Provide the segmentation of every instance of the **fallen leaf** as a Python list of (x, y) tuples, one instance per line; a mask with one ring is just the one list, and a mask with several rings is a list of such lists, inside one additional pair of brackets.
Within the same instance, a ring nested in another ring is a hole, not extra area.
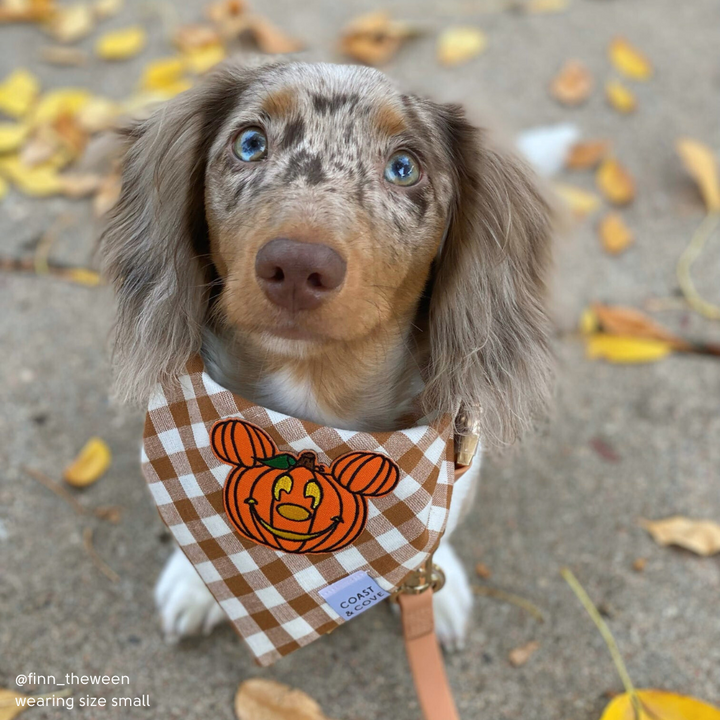
[(536, 641), (530, 641), (524, 645), (514, 649), (509, 653), (508, 657), (509, 661), (513, 667), (520, 667), (526, 664), (532, 655), (540, 648), (540, 644)]
[(382, 65), (395, 55), (405, 41), (415, 34), (406, 24), (392, 20), (391, 15), (384, 10), (356, 17), (343, 29), (340, 42), (340, 49), (342, 53), (358, 61), (371, 65)]
[(22, 700), (28, 697), (26, 694), (13, 690), (5, 689), (0, 689), (0, 720), (12, 720), (20, 714), (25, 709), (25, 705), (18, 705), (18, 700)]
[(639, 557), (632, 563), (632, 568), (635, 572), (639, 573), (643, 572), (645, 568), (647, 563), (647, 559), (643, 557)]
[(690, 138), (680, 138), (676, 144), (676, 149), (687, 171), (696, 182), (704, 200), (708, 212), (720, 211), (720, 181), (718, 171), (718, 160), (716, 154), (706, 145)]
[(646, 80), (650, 78), (654, 72), (651, 64), (647, 57), (634, 47), (624, 38), (617, 37), (611, 42), (609, 48), (609, 56), (611, 61), (617, 70), (629, 78), (636, 80)]
[(136, 25), (105, 33), (98, 38), (95, 44), (95, 54), (105, 60), (117, 61), (132, 58), (139, 54), (145, 47), (147, 39), (145, 28)]
[(186, 52), (215, 45), (221, 42), (221, 35), (216, 29), (209, 25), (197, 24), (188, 24), (180, 26), (174, 33), (173, 38), (174, 45), (182, 52)]
[(102, 182), (102, 177), (94, 174), (88, 174), (68, 173), (59, 175), (62, 193), (66, 196), (75, 199), (83, 198), (98, 191)]
[[(68, 268), (63, 273), (63, 277), (71, 282), (88, 287), (95, 287), (101, 284), (102, 279), (99, 273), (93, 270), (86, 268), (79, 267), (77, 268)], [(85, 484), (90, 484), (89, 482)]]
[(468, 26), (458, 26), (445, 29), (439, 37), (437, 47), (437, 59), (443, 66), (456, 66), (467, 62), (480, 54), (485, 50), (487, 43), (487, 37), (479, 28)]
[(41, 59), (45, 62), (56, 65), (62, 66), (77, 67), (85, 65), (88, 59), (88, 54), (83, 50), (78, 48), (53, 45), (54, 46), (44, 46), (41, 50)]
[(95, 0), (92, 7), (95, 15), (98, 19), (105, 19), (117, 15), (123, 6), (123, 0)]
[(597, 333), (589, 336), (586, 341), (587, 358), (592, 359), (604, 359), (613, 363), (624, 364), (647, 363), (661, 360), (671, 353), (673, 348), (669, 343), (659, 340), (613, 335), (602, 333)]
[(570, 0), (528, 0), (523, 6), (524, 11), (531, 14), (541, 14), (562, 12), (568, 8), (570, 4)]
[(91, 33), (95, 25), (95, 18), (91, 6), (86, 3), (75, 3), (75, 4), (58, 7), (51, 17), (46, 29), (58, 42), (73, 43), (83, 38)]
[(114, 127), (121, 112), (121, 108), (116, 102), (100, 97), (93, 97), (79, 110), (76, 116), (77, 121), (82, 128), (87, 132), (91, 134)]
[(556, 193), (569, 208), (577, 218), (582, 219), (595, 212), (601, 206), (601, 200), (596, 194), (570, 185), (557, 183), (553, 186)]
[(0, 85), (0, 112), (15, 118), (20, 118), (26, 115), (39, 95), (40, 89), (40, 83), (34, 74), (24, 69), (17, 69), (8, 75)]
[(481, 578), (486, 579), (490, 578), (492, 574), (489, 568), (483, 563), (477, 563), (475, 568), (477, 576)]
[(184, 51), (183, 56), (186, 67), (189, 71), (199, 75), (206, 72), (226, 58), (227, 53), (223, 43), (217, 42), (216, 44), (199, 47)]
[(664, 546), (671, 545), (677, 545), (702, 556), (710, 556), (720, 552), (720, 524), (710, 521), (699, 521), (680, 516), (674, 516), (663, 520), (651, 521), (641, 519), (638, 524), (648, 531), (657, 543)]
[(603, 249), (608, 253), (612, 255), (617, 255), (623, 252), (635, 241), (632, 233), (626, 226), (622, 217), (617, 213), (611, 212), (603, 217), (598, 227), (599, 234)]
[(110, 466), (112, 457), (111, 452), (105, 441), (97, 437), (93, 437), (87, 442), (73, 462), (64, 470), (63, 475), (64, 480), (75, 487), (85, 487), (96, 481)]
[(570, 106), (578, 105), (586, 101), (591, 94), (594, 84), (593, 78), (586, 66), (578, 60), (568, 60), (553, 80), (550, 86), (550, 94), (562, 104)]
[(315, 700), (301, 691), (271, 680), (257, 678), (243, 682), (239, 687), (235, 697), (235, 713), (238, 720), (328, 720)]
[(50, 19), (55, 10), (55, 0), (5, 0), (0, 6), (0, 22), (43, 22)]
[(21, 123), (0, 123), (0, 153), (8, 153), (17, 150), (22, 144), (28, 135), (29, 129), (28, 125)]
[(206, 7), (206, 13), (209, 19), (218, 25), (222, 25), (232, 21), (243, 15), (247, 11), (247, 6), (245, 0), (219, 0), (212, 3)]
[(173, 56), (152, 61), (146, 65), (141, 78), (141, 87), (145, 90), (163, 90), (173, 86), (182, 79), (185, 71), (185, 63), (182, 57), (178, 56)]
[(631, 699), (628, 693), (624, 693), (615, 697), (604, 710), (601, 720), (720, 720), (720, 709), (694, 698), (656, 689), (642, 689), (635, 692), (642, 706), (639, 718), (635, 713)]
[(62, 188), (56, 166), (48, 165), (41, 165), (34, 167), (29, 167), (22, 162), (18, 156), (10, 156), (0, 159), (0, 173), (14, 184), (24, 194), (35, 197), (44, 197), (59, 194)]
[(270, 54), (287, 54), (297, 52), (303, 48), (303, 44), (298, 40), (286, 34), (267, 20), (259, 16), (252, 15), (248, 19), (248, 30), (252, 34), (254, 41), (262, 52)]
[(609, 141), (605, 140), (582, 141), (573, 145), (566, 159), (565, 164), (566, 168), (574, 170), (589, 169), (596, 167), (603, 158), (607, 155), (610, 150), (611, 145)]
[(0, 176), (0, 200), (2, 200), (7, 194), (9, 190), (9, 185), (4, 178)]
[(597, 315), (591, 306), (584, 309), (580, 316), (579, 327), (581, 334), (585, 335), (589, 335), (596, 332), (599, 328), (599, 321)]
[(80, 112), (84, 106), (88, 104), (92, 98), (90, 91), (84, 88), (61, 88), (42, 95), (31, 115), (31, 122), (35, 126), (52, 124), (60, 115), (74, 115)]
[(625, 114), (634, 112), (637, 107), (636, 99), (633, 93), (620, 82), (615, 80), (608, 81), (605, 87), (606, 99), (613, 108), (619, 112)]
[(616, 205), (625, 205), (631, 202), (635, 197), (635, 184), (631, 175), (616, 159), (609, 157), (604, 160), (599, 167), (596, 174), (596, 183), (598, 188), (608, 201)]
[(607, 334), (622, 335), (668, 342), (676, 350), (691, 350), (690, 344), (675, 335), (635, 308), (597, 303), (593, 303), (591, 309), (597, 319), (597, 325)]

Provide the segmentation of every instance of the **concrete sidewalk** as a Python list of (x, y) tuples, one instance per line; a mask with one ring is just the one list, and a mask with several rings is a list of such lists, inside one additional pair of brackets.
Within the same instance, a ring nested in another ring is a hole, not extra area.
[[(636, 520), (678, 514), (720, 520), (720, 364), (701, 357), (672, 357), (654, 365), (621, 367), (588, 362), (578, 341), (558, 340), (558, 401), (551, 423), (518, 451), (488, 462), (475, 511), (456, 536), (456, 547), (470, 571), (480, 560), (493, 572), (487, 583), (528, 598), (544, 612), (543, 625), (515, 606), (480, 596), (467, 648), (447, 661), (463, 719), (596, 720), (611, 693), (623, 689), (600, 637), (558, 572), (568, 564), (606, 615), (637, 686), (669, 689), (720, 704), (720, 563), (654, 545)], [(130, 687), (87, 689), (93, 696), (150, 695), (152, 710), (74, 710), (77, 716), (105, 720), (136, 717), (231, 720), (233, 692), (242, 678), (271, 677), (307, 691), (336, 720), (415, 720), (418, 716), (396, 618), (382, 606), (268, 670), (259, 670), (229, 627), (174, 648), (162, 642), (152, 600), (152, 586), (171, 546), (147, 494), (138, 463), (142, 413), (110, 405), (106, 339), (113, 311), (108, 289), (88, 289), (49, 278), (0, 273), (0, 336), (3, 350), (0, 385), (0, 687), (14, 688), (17, 674), (128, 674)], [(555, 289), (559, 326), (568, 330), (589, 301), (598, 300), (641, 306), (647, 298), (673, 296), (675, 262), (703, 215), (702, 203), (673, 153), (676, 136), (688, 135), (720, 148), (720, 5), (714, 0), (678, 3), (674, 0), (575, 0), (565, 14), (528, 16), (510, 12), (483, 12), (486, 2), (417, 2), (384, 3), (399, 17), (424, 24), (432, 31), (408, 45), (386, 69), (403, 85), (438, 99), (464, 101), (474, 116), (500, 121), (507, 132), (559, 121), (577, 122), (587, 138), (608, 137), (637, 180), (639, 198), (623, 214), (637, 236), (636, 245), (618, 259), (603, 254), (590, 221), (559, 243)], [(80, 85), (119, 98), (129, 95), (146, 60), (168, 52), (157, 16), (147, 20), (148, 4), (135, 0), (107, 28), (143, 19), (155, 33), (151, 48), (134, 62), (69, 69), (40, 65), (37, 54), (46, 39), (32, 27), (0, 27), (0, 78), (19, 65), (38, 71), (46, 87)], [(57, 199), (35, 201), (13, 193), (0, 204), (0, 255), (25, 254), (59, 214), (70, 213), (75, 219), (53, 248), (58, 261), (87, 264), (94, 234), (88, 205)], [(22, 471), (28, 465), (55, 477), (91, 434), (105, 437), (115, 453), (110, 473), (80, 496), (88, 506), (121, 505), (125, 511), (117, 525), (80, 515)], [(354, 14), (384, 5), (356, 0), (343, 2), (255, 0), (255, 7), (311, 45), (311, 56), (332, 59), (339, 28)], [(657, 73), (649, 83), (633, 85), (640, 107), (635, 115), (622, 118), (605, 104), (601, 87), (612, 74), (605, 52), (609, 40), (623, 34), (652, 57)], [(438, 29), (455, 23), (478, 23), (489, 36), (485, 54), (459, 69), (439, 69), (433, 54)], [(576, 56), (593, 70), (598, 87), (588, 104), (572, 111), (550, 100), (546, 86), (563, 62)], [(661, 313), (657, 319), (693, 338), (720, 339), (720, 328), (684, 310)], [(694, 273), (699, 287), (717, 301), (720, 250), (716, 241)], [(121, 578), (114, 584), (98, 571), (83, 548), (83, 527), (93, 527), (95, 548)], [(508, 664), (509, 651), (532, 640), (541, 645), (521, 669)], [(69, 717), (72, 713), (40, 708), (27, 711), (28, 720)], [(200, 19), (202, 3), (192, 0), (177, 10), (184, 20)], [(619, 459), (613, 463), (592, 449), (597, 438), (611, 446)], [(591, 176), (563, 178), (590, 189)], [(648, 558), (642, 574), (631, 569), (638, 557)]]

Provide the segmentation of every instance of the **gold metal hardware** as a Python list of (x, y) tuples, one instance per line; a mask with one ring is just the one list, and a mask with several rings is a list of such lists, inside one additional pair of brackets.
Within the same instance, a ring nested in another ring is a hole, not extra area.
[(397, 597), (401, 594), (419, 594), (431, 588), (434, 592), (438, 592), (445, 585), (445, 575), (442, 569), (433, 563), (433, 555), (431, 554), (422, 567), (410, 574), (403, 585), (398, 588), (391, 596), (391, 601), (397, 602)]
[(469, 412), (465, 410), (458, 414), (456, 421), (456, 425), (458, 429), (458, 433), (455, 438), (455, 464), (461, 466), (469, 466), (472, 462), (477, 450), (479, 442), (480, 428), (479, 416), (481, 415), (483, 409), (478, 407)]

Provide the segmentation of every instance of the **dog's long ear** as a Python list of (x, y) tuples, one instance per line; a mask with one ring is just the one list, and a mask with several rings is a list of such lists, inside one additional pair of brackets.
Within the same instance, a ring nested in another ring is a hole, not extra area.
[(156, 382), (171, 378), (182, 371), (189, 357), (200, 349), (202, 324), (207, 312), (209, 291), (213, 278), (204, 205), (204, 179), (208, 153), (220, 127), (235, 107), (242, 92), (257, 72), (229, 65), (218, 69), (197, 86), (166, 104), (149, 118), (125, 131), (128, 145), (124, 159), (121, 197), (109, 219), (100, 243), (105, 274), (117, 290), (118, 310), (114, 332), (113, 355), (117, 394), (121, 400), (144, 401)]
[(549, 265), (552, 224), (551, 211), (534, 182), (531, 171), (512, 154), (489, 146), (483, 133), (471, 126), (458, 106), (435, 106), (443, 138), (456, 174), (453, 200), (446, 238), (438, 260), (430, 300), (431, 364), (423, 399), (427, 410), (436, 409), (454, 414), (460, 409), (481, 408), (480, 431), (486, 442), (511, 443), (546, 404), (552, 374), (548, 338), (548, 321), (545, 310), (545, 275)]

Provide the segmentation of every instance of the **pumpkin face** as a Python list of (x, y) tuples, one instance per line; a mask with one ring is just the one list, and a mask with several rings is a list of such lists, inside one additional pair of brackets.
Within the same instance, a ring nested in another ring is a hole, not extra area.
[(366, 526), (368, 508), (365, 495), (379, 496), (392, 491), (399, 480), (399, 471), (395, 463), (385, 456), (375, 453), (350, 453), (337, 459), (330, 468), (317, 464), (314, 452), (304, 452), (299, 455), (279, 453), (271, 438), (260, 428), (240, 420), (233, 419), (217, 422), (211, 432), (211, 446), (217, 458), (234, 467), (224, 485), (224, 506), (229, 519), (239, 533), (250, 540), (274, 549), (292, 553), (317, 553), (335, 551), (352, 543)]

